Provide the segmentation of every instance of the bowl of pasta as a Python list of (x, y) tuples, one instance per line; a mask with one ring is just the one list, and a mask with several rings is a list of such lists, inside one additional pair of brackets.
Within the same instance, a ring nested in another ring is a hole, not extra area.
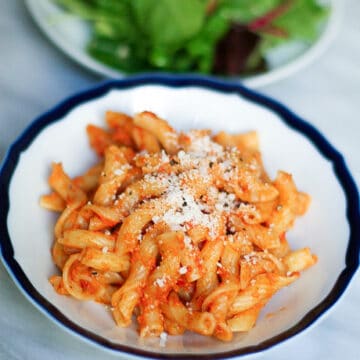
[[(148, 358), (226, 358), (264, 351), (308, 329), (334, 305), (346, 288), (358, 266), (360, 236), (358, 191), (342, 157), (316, 129), (277, 102), (238, 85), (195, 77), (149, 76), (110, 81), (69, 98), (34, 121), (9, 150), (1, 169), (1, 189), (5, 199), (1, 203), (1, 253), (4, 264), (24, 295), (41, 311), (72, 334), (76, 334), (90, 343), (121, 355)], [(25, 225), (18, 227), (18, 219), (29, 219)]]

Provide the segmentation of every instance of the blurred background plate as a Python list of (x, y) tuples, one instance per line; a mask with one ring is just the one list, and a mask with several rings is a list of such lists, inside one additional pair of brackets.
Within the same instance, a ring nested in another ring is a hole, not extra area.
[[(86, 51), (86, 46), (91, 35), (90, 27), (87, 23), (74, 15), (70, 15), (54, 4), (52, 0), (25, 0), (30, 13), (37, 24), (47, 37), (59, 48), (71, 58), (83, 66), (102, 76), (112, 78), (121, 78), (127, 75), (125, 73), (104, 64), (91, 57)], [(326, 50), (337, 32), (342, 16), (343, 0), (318, 0), (322, 3), (329, 3), (331, 7), (330, 15), (323, 30), (317, 41), (310, 46), (303, 43), (293, 41), (268, 52), (266, 59), (268, 64), (269, 70), (258, 74), (242, 78), (235, 78), (245, 83), (248, 87), (256, 88), (264, 86), (287, 77), (309, 64)]]

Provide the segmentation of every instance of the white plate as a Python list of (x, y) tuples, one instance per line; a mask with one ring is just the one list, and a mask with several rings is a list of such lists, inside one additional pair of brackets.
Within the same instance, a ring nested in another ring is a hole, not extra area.
[[(0, 171), (0, 189), (3, 197), (0, 206), (1, 253), (7, 269), (23, 293), (44, 313), (67, 330), (97, 345), (122, 355), (171, 358), (178, 357), (191, 359), (195, 354), (204, 359), (223, 358), (262, 351), (305, 330), (327, 311), (337, 300), (346, 288), (358, 265), (360, 235), (359, 230), (360, 216), (357, 190), (341, 156), (314, 128), (274, 101), (241, 87), (197, 78), (185, 79), (178, 77), (139, 77), (120, 81), (113, 81), (72, 97), (37, 119), (11, 147)], [(313, 201), (309, 212), (296, 222), (288, 237), (293, 249), (309, 245), (320, 261), (303, 274), (297, 282), (277, 294), (265, 308), (255, 328), (247, 334), (237, 335), (231, 343), (223, 343), (214, 339), (188, 333), (183, 336), (169, 337), (165, 347), (161, 347), (158, 339), (142, 340), (138, 338), (135, 324), (126, 329), (116, 327), (110, 314), (103, 306), (90, 302), (82, 302), (56, 294), (48, 281), (49, 276), (56, 272), (50, 253), (55, 216), (39, 207), (39, 197), (49, 191), (47, 180), (51, 161), (62, 161), (67, 172), (73, 177), (85, 170), (94, 160), (94, 154), (89, 148), (85, 128), (88, 123), (102, 125), (105, 111), (109, 109), (133, 114), (143, 110), (153, 111), (169, 121), (176, 129), (207, 128), (237, 132), (252, 129), (259, 131), (265, 166), (273, 178), (279, 168), (292, 173), (299, 188), (311, 194)], [(275, 313), (273, 317), (265, 317), (266, 313)]]
[[(89, 27), (84, 21), (80, 20), (75, 16), (68, 15), (64, 16), (64, 11), (54, 4), (52, 0), (25, 0), (32, 17), (40, 28), (53, 43), (71, 58), (80, 64), (97, 73), (106, 77), (113, 78), (120, 78), (126, 76), (122, 72), (103, 64), (90, 56), (85, 50), (90, 34)], [(343, 0), (323, 0), (331, 4), (331, 13), (324, 29), (318, 40), (311, 46), (306, 46), (300, 42), (293, 42), (289, 45), (283, 46), (269, 53), (268, 60), (270, 68), (267, 72), (252, 76), (242, 79), (244, 84), (253, 88), (258, 88), (287, 77), (309, 64), (321, 54), (324, 52), (336, 34), (342, 15)]]

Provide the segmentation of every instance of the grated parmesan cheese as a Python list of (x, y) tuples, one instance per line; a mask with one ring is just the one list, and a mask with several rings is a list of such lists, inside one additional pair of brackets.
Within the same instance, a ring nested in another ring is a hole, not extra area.
[(102, 253), (106, 254), (108, 251), (108, 247), (106, 246), (102, 248)]
[(188, 134), (191, 140), (191, 143), (189, 147), (188, 151), (195, 153), (199, 155), (206, 155), (211, 154), (222, 155), (223, 153), (223, 147), (220, 145), (212, 141), (208, 135), (207, 136), (197, 137), (194, 134), (194, 132), (191, 132)]
[(247, 262), (253, 265), (256, 265), (258, 262), (258, 260), (255, 254), (247, 254), (243, 256), (243, 259)]
[(161, 161), (164, 165), (164, 163), (168, 163), (170, 161), (169, 157), (163, 149), (161, 152)]
[(156, 285), (161, 288), (165, 286), (166, 281), (166, 277), (164, 276), (161, 278), (159, 278), (155, 280), (154, 285)]
[[(218, 174), (214, 175), (210, 172), (214, 165), (218, 163), (221, 170), (220, 173), (226, 181), (234, 177), (233, 170), (236, 156), (224, 150), (223, 146), (213, 142), (208, 135), (194, 131), (187, 134), (191, 141), (186, 151), (182, 150), (178, 151), (176, 155), (170, 156), (162, 150), (160, 161), (172, 163), (173, 161), (177, 162), (188, 171), (179, 174), (175, 173), (176, 168), (169, 174), (160, 174), (156, 172), (149, 173), (144, 176), (145, 181), (151, 183), (159, 183), (167, 189), (162, 195), (164, 211), (160, 216), (155, 216), (151, 219), (154, 223), (163, 222), (167, 224), (172, 231), (185, 231), (190, 227), (200, 225), (206, 228), (209, 232), (210, 237), (214, 238), (220, 235), (219, 222), (219, 218), (225, 214), (229, 213), (238, 207), (239, 202), (234, 194), (223, 191), (219, 192), (212, 184), (216, 179)], [(197, 200), (194, 196), (194, 190), (190, 183), (198, 182), (200, 181), (209, 188), (206, 197), (207, 201)], [(191, 239), (187, 246), (191, 246)]]
[(152, 220), (154, 223), (158, 223), (161, 219), (160, 216), (154, 216), (152, 219)]
[(185, 236), (184, 239), (184, 243), (186, 248), (190, 250), (193, 248), (191, 238), (187, 236)]
[(114, 170), (113, 173), (116, 176), (122, 176), (125, 172), (131, 168), (132, 167), (128, 164), (125, 164), (120, 167)]
[(123, 171), (120, 169), (116, 169), (116, 171), (115, 169), (113, 173), (115, 174), (113, 175), (120, 176), (123, 174)]

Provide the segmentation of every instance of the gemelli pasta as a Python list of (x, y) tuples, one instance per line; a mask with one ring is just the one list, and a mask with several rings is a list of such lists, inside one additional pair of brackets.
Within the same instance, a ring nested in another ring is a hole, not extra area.
[(72, 179), (66, 174), (61, 163), (53, 163), (49, 181), (52, 192), (40, 198), (41, 207), (61, 213), (54, 227), (55, 240), (52, 249), (53, 260), (60, 273), (51, 277), (50, 282), (59, 294), (71, 296), (79, 300), (92, 300), (108, 305), (117, 326), (127, 327), (136, 316), (141, 337), (159, 337), (163, 340), (168, 335), (179, 335), (188, 330), (229, 342), (235, 332), (245, 332), (254, 327), (261, 310), (277, 291), (298, 279), (301, 271), (315, 264), (317, 259), (307, 247), (291, 251), (286, 236), (296, 218), (306, 213), (311, 197), (298, 190), (290, 174), (280, 170), (274, 180), (270, 179), (262, 164), (257, 132), (232, 135), (223, 131), (214, 135), (208, 130), (200, 129), (177, 133), (166, 121), (147, 111), (131, 116), (109, 111), (106, 115), (107, 130), (90, 124), (87, 128), (90, 144), (99, 156), (99, 161), (83, 174)]

